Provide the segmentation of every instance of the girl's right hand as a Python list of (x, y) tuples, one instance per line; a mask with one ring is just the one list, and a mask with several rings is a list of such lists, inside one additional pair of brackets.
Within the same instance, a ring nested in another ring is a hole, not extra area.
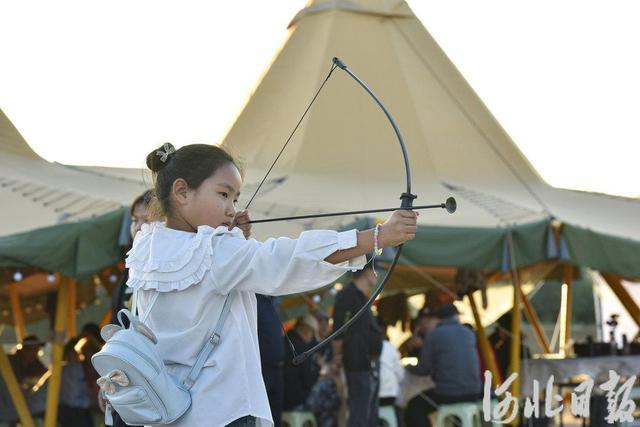
[(414, 238), (417, 230), (417, 222), (418, 212), (409, 210), (396, 210), (387, 221), (380, 226), (378, 238), (381, 247), (394, 247)]

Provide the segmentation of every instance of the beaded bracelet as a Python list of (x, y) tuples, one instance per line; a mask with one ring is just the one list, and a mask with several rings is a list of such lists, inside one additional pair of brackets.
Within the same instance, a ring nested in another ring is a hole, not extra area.
[(376, 224), (375, 228), (374, 229), (374, 252), (375, 256), (380, 256), (382, 253), (382, 248), (379, 247), (379, 242), (378, 235), (379, 237), (380, 224)]

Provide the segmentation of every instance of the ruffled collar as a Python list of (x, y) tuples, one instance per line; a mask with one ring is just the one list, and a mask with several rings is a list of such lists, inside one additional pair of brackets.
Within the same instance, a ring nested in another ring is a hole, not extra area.
[(148, 224), (144, 224), (134, 240), (132, 249), (127, 253), (126, 265), (129, 270), (128, 286), (143, 289), (153, 289), (164, 292), (184, 289), (201, 281), (211, 265), (212, 251), (212, 238), (227, 234), (243, 238), (242, 232), (238, 227), (230, 231), (225, 225), (214, 228), (207, 225), (198, 226), (196, 233), (173, 229), (160, 222), (154, 222)]

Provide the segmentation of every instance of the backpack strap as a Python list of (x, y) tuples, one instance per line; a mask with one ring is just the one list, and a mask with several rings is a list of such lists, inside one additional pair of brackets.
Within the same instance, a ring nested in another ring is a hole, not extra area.
[(143, 324), (148, 317), (160, 293), (155, 291), (151, 298), (145, 313), (141, 317), (138, 308), (138, 293), (140, 289), (136, 288), (133, 293), (132, 298), (132, 304), (131, 311), (134, 317), (138, 317)]
[(211, 353), (220, 340), (220, 335), (226, 319), (228, 316), (235, 292), (231, 291), (226, 297), (224, 303), (220, 316), (211, 335), (208, 338), (199, 353), (194, 364), (189, 373), (182, 383), (187, 390), (191, 389), (204, 366), (205, 363)]

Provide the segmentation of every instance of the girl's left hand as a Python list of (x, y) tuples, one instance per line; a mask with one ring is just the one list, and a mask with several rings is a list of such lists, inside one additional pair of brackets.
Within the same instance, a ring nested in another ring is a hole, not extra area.
[(235, 217), (233, 222), (229, 228), (230, 230), (235, 227), (239, 227), (242, 231), (246, 239), (249, 239), (251, 232), (251, 227), (249, 214), (247, 210), (244, 210), (237, 213)]

